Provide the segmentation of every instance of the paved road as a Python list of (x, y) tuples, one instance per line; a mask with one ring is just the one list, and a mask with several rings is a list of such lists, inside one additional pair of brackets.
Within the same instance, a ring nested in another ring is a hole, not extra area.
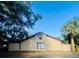
[[(65, 54), (60, 53), (62, 54), (51, 54), (49, 55), (50, 54), (43, 55), (45, 54), (41, 55), (42, 54), (38, 55), (34, 55), (34, 54), (30, 56), (25, 53), (21, 54), (15, 53), (8, 53), (4, 52), (6, 53), (0, 52), (0, 58), (28, 58), (26, 57), (33, 58), (79, 58), (79, 53), (75, 53)], [(24, 55), (23, 56), (23, 54), (24, 54)]]

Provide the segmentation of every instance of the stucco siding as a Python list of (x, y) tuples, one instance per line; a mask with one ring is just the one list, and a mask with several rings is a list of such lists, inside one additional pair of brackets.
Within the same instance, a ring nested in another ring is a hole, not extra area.
[(70, 44), (62, 44), (62, 50), (65, 51), (71, 51), (71, 47)]
[[(9, 51), (71, 51), (71, 47), (70, 44), (65, 44), (63, 43), (59, 40), (55, 38), (53, 38), (44, 34), (40, 34), (42, 35), (36, 35), (33, 37), (29, 38), (29, 39), (24, 41), (20, 43), (22, 45), (19, 45), (19, 43), (10, 43), (9, 46)], [(38, 43), (44, 43), (44, 48), (40, 48), (42, 49), (38, 48)], [(41, 38), (42, 39), (39, 38), (40, 36)]]
[(30, 39), (30, 50), (32, 51), (36, 51), (36, 44), (35, 37), (34, 37)]
[(61, 45), (63, 44), (58, 40), (48, 37), (47, 38), (46, 42), (47, 40), (47, 50), (50, 51), (61, 51), (62, 47)]
[[(44, 36), (42, 40), (39, 40), (38, 37), (33, 37), (29, 39), (24, 41), (24, 42), (21, 43), (21, 51), (45, 51), (46, 50), (46, 47), (43, 49), (40, 50), (40, 49), (37, 49), (37, 44), (38, 42), (44, 42), (45, 44), (47, 43), (45, 42), (46, 40), (44, 39)], [(46, 45), (45, 46), (46, 46)]]
[[(35, 39), (36, 45), (35, 43), (36, 47), (36, 49), (35, 47), (36, 51), (47, 51), (46, 42), (46, 35), (42, 34), (43, 35), (39, 35), (38, 38), (36, 35)], [(39, 43), (40, 42), (44, 43), (44, 48), (42, 49), (38, 49), (37, 47), (37, 43)], [(42, 38), (40, 41), (39, 37), (43, 37)]]
[(28, 40), (26, 40), (21, 43), (21, 51), (30, 51), (31, 50), (30, 47), (30, 39)]
[(17, 43), (10, 43), (9, 46), (9, 51), (19, 51), (19, 44)]

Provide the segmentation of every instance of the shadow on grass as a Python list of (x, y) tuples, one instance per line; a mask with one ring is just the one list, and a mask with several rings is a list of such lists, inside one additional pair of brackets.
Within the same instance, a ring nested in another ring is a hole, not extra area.
[(0, 58), (23, 58), (26, 57), (21, 54), (22, 53), (13, 52), (0, 52)]

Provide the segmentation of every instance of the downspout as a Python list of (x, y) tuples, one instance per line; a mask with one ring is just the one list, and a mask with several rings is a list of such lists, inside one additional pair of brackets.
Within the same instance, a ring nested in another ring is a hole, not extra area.
[(21, 49), (21, 43), (19, 43), (19, 52)]

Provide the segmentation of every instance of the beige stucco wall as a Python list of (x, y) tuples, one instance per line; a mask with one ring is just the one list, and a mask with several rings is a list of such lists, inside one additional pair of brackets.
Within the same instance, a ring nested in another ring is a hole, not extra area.
[(61, 45), (63, 44), (58, 40), (54, 39), (50, 37), (47, 37), (47, 41), (46, 39), (47, 45), (47, 50), (50, 51), (61, 51), (62, 47)]
[[(30, 39), (25, 41), (21, 43), (21, 51), (46, 51), (46, 40), (44, 35), (42, 39), (43, 40), (38, 40), (40, 39), (36, 36), (31, 38)], [(44, 42), (45, 44), (45, 49), (37, 49), (37, 42)]]
[[(34, 42), (35, 41), (31, 41), (34, 40), (34, 37), (31, 38), (22, 42), (21, 43), (21, 51), (33, 51), (34, 49), (34, 44), (33, 46)], [(32, 45), (32, 43), (33, 43), (33, 44)]]
[[(43, 35), (39, 35), (38, 38), (36, 35), (35, 39), (36, 45), (35, 43), (36, 47), (36, 51), (47, 51), (47, 49), (46, 44), (47, 46), (46, 41), (46, 35), (42, 34)], [(44, 44), (44, 49), (37, 49), (37, 43), (39, 42), (43, 42)], [(39, 39), (39, 37), (42, 37), (42, 40)]]
[(9, 51), (19, 51), (19, 44), (17, 43), (10, 43), (9, 46)]
[[(61, 43), (61, 41), (57, 40), (54, 38), (52, 38), (43, 34), (44, 35), (39, 35), (38, 37), (36, 34), (36, 36), (22, 42), (21, 43), (21, 49), (19, 50), (19, 44), (17, 43), (13, 43), (9, 44), (9, 51), (67, 51), (71, 51), (71, 46), (68, 44)], [(45, 48), (43, 49), (37, 49), (37, 42), (44, 42), (45, 46)], [(40, 36), (42, 37), (42, 40), (39, 39)]]
[[(37, 36), (33, 37), (28, 40), (25, 41), (21, 43), (21, 51), (71, 51), (70, 45), (68, 44), (64, 44), (60, 42), (62, 41), (57, 40), (47, 36), (43, 35), (42, 38), (43, 36), (42, 40), (39, 40), (39, 38)], [(37, 49), (37, 42), (44, 42), (45, 46), (45, 48), (43, 49)], [(40, 37), (40, 36), (39, 35), (39, 37)]]
[(63, 42), (62, 47), (62, 51), (71, 51), (71, 47), (70, 44), (64, 44)]

